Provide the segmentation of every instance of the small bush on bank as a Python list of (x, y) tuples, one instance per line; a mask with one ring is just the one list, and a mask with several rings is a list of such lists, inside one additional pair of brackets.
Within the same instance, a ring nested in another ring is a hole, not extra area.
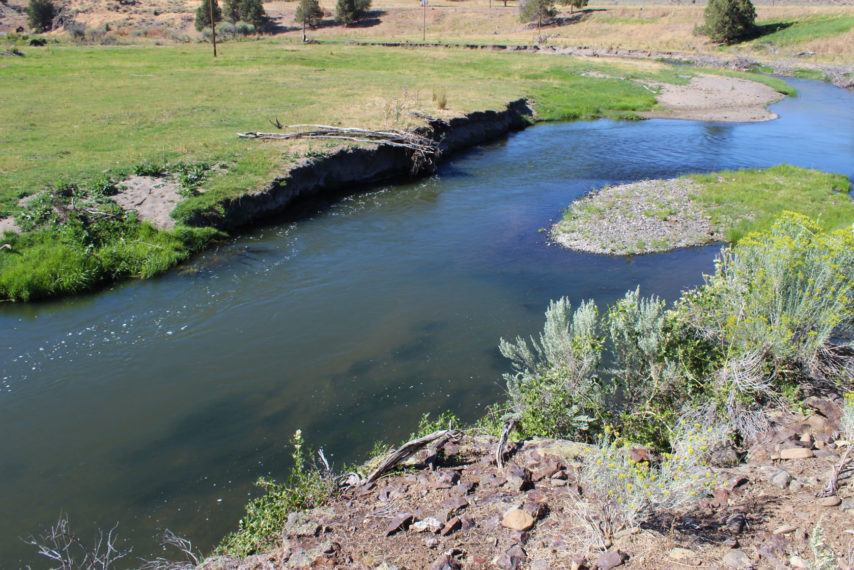
[(716, 264), (716, 271), (699, 290), (685, 298), (685, 315), (704, 336), (726, 347), (735, 356), (754, 353), (763, 355), (769, 366), (767, 371), (773, 376), (783, 375), (793, 365), (807, 375), (832, 378), (838, 372), (830, 341), (834, 332), (854, 332), (854, 232), (850, 229), (824, 232), (811, 218), (787, 211), (768, 232), (746, 236), (736, 248), (724, 250)]
[(246, 514), (239, 522), (237, 531), (225, 537), (217, 549), (218, 552), (242, 558), (263, 550), (274, 544), (290, 514), (296, 511), (304, 511), (323, 504), (332, 496), (335, 490), (334, 480), (315, 465), (307, 460), (301, 430), (297, 430), (291, 440), (293, 448), (292, 457), (294, 464), (285, 483), (278, 483), (272, 480), (261, 478), (256, 484), (266, 490), (264, 495), (251, 501), (246, 508)]
[(611, 514), (612, 520), (608, 521), (612, 528), (635, 528), (659, 510), (682, 506), (697, 501), (715, 488), (718, 482), (717, 476), (708, 466), (709, 456), (725, 441), (726, 431), (718, 427), (707, 426), (682, 420), (673, 439), (672, 453), (664, 453), (659, 461), (646, 460), (642, 456), (631, 453), (633, 444), (627, 439), (620, 437), (620, 433), (607, 430), (600, 443), (587, 454), (581, 475), (586, 495), (589, 490), (607, 506), (603, 511)]
[(755, 9), (750, 0), (709, 0), (704, 12), (704, 25), (698, 28), (698, 32), (709, 37), (714, 41), (730, 43), (749, 35), (754, 32), (756, 14)]

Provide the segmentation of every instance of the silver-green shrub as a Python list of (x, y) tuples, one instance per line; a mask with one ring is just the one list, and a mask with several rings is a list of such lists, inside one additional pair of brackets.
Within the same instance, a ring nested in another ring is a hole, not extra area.
[(699, 500), (718, 485), (718, 475), (707, 465), (711, 455), (725, 440), (728, 432), (724, 426), (707, 425), (682, 419), (674, 432), (671, 453), (664, 453), (659, 462), (639, 461), (632, 458), (630, 441), (616, 432), (606, 428), (606, 434), (598, 446), (592, 448), (585, 459), (581, 475), (585, 495), (592, 494), (611, 507), (605, 510), (617, 520), (609, 521), (611, 526), (634, 528), (659, 509), (678, 507)]
[(693, 295), (686, 297), (696, 327), (726, 348), (731, 359), (754, 353), (761, 355), (773, 375), (796, 365), (809, 375), (821, 378), (833, 377), (844, 368), (830, 342), (833, 334), (854, 332), (854, 228), (825, 233), (812, 219), (787, 211), (769, 232), (747, 236), (735, 248), (725, 249), (717, 262), (714, 275)]
[(603, 396), (596, 373), (600, 363), (604, 340), (598, 333), (598, 308), (592, 300), (583, 302), (574, 313), (568, 299), (563, 298), (551, 302), (546, 312), (546, 323), (538, 338), (531, 337), (528, 341), (518, 336), (513, 343), (500, 339), (499, 351), (512, 362), (514, 373), (504, 375), (511, 404), (529, 433), (535, 435), (552, 436), (575, 435), (586, 430), (603, 405)]

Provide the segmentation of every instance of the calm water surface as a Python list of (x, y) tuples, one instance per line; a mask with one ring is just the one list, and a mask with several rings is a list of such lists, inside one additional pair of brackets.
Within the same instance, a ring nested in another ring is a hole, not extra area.
[(469, 420), (502, 396), (501, 374), (508, 367), (496, 350), (498, 339), (540, 329), (548, 300), (562, 295), (608, 303), (634, 287), (672, 299), (711, 270), (716, 247), (705, 247), (634, 258), (613, 258), (575, 253), (546, 245), (545, 229), (574, 198), (605, 184), (727, 168), (764, 167), (784, 162), (854, 175), (854, 95), (824, 84), (792, 80), (801, 95), (772, 106), (782, 119), (762, 124), (714, 124), (659, 120), (636, 123), (604, 121), (538, 126), (444, 164), (436, 178), (347, 198), (297, 221), (274, 223), (234, 240), (159, 279), (121, 285), (95, 295), (46, 304), (0, 307), (0, 562), (1, 567), (44, 566), (20, 540), (66, 511), (83, 536), (120, 521), (119, 531), (141, 557), (156, 553), (155, 534), (168, 527), (206, 549), (234, 527), (258, 475), (284, 477), (288, 464), (287, 439), (300, 427), (312, 446), (324, 446), (337, 464), (360, 458), (375, 440), (398, 441), (411, 433), (421, 412), (450, 409)]

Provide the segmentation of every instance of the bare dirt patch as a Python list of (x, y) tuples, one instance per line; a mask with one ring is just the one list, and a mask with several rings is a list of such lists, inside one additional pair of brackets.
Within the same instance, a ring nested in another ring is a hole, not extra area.
[(157, 228), (163, 230), (174, 229), (175, 221), (169, 214), (182, 199), (178, 183), (170, 179), (145, 176), (132, 176), (121, 183), (121, 188), (118, 194), (111, 198), (127, 211), (135, 211), (141, 220), (148, 221)]
[(723, 240), (720, 229), (712, 226), (708, 217), (692, 198), (701, 189), (690, 179), (643, 180), (636, 183), (607, 187), (593, 192), (572, 203), (565, 219), (552, 226), (551, 235), (556, 243), (574, 250), (600, 254), (625, 255), (665, 251), (681, 247), (701, 245)]
[(656, 84), (660, 91), (657, 100), (660, 108), (641, 114), (648, 118), (659, 118), (682, 119), (717, 122), (752, 122), (776, 119), (779, 116), (765, 109), (768, 105), (781, 99), (783, 95), (767, 85), (747, 80), (724, 76), (702, 75), (693, 78), (688, 85)]
[(20, 229), (17, 225), (12, 217), (8, 217), (6, 218), (0, 218), (0, 236), (2, 236), (5, 232), (20, 233)]

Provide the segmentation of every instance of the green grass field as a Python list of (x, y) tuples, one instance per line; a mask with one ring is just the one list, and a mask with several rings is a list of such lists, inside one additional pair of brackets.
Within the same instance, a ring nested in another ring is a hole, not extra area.
[(854, 204), (849, 195), (850, 183), (844, 175), (828, 173), (785, 165), (781, 165), (767, 169), (725, 171), (708, 174), (685, 176), (701, 184), (702, 190), (695, 198), (710, 217), (713, 225), (723, 228), (728, 241), (735, 243), (749, 233), (768, 230), (784, 210), (795, 211), (815, 219), (824, 230), (840, 229), (854, 222)]
[[(0, 188), (0, 217), (15, 215), (37, 220), (24, 236), (5, 235), (11, 250), (0, 251), (0, 298), (23, 299), (73, 293), (116, 278), (152, 276), (186, 257), (214, 233), (197, 235), (180, 226), (169, 242), (169, 254), (153, 239), (122, 240), (122, 236), (146, 233), (132, 217), (104, 219), (72, 209), (74, 204), (109, 204), (109, 196), (101, 193), (99, 180), (110, 179), (118, 185), (141, 164), (159, 164), (174, 172), (180, 162), (216, 165), (202, 185), (203, 192), (182, 202), (174, 214), (180, 223), (198, 210), (261, 187), (299, 158), (324, 152), (331, 143), (270, 143), (238, 139), (237, 132), (274, 129), (268, 122), (275, 118), (285, 124), (315, 123), (373, 128), (415, 126), (411, 110), (447, 117), (484, 109), (499, 109), (512, 100), (527, 96), (534, 102), (538, 120), (566, 120), (599, 117), (630, 117), (655, 105), (654, 94), (642, 81), (685, 83), (695, 71), (653, 63), (602, 63), (564, 57), (451, 49), (416, 50), (360, 47), (339, 43), (306, 45), (269, 39), (226, 43), (215, 60), (207, 45), (82, 47), (64, 44), (22, 48), (26, 56), (0, 58)], [(71, 263), (80, 279), (51, 286), (50, 279), (33, 280), (33, 290), (26, 284), (35, 265), (46, 275), (61, 275)], [(19, 199), (46, 190), (68, 212), (52, 215), (44, 203), (22, 206)], [(79, 270), (82, 248), (103, 261)], [(45, 256), (52, 241), (68, 249), (63, 255)], [(447, 107), (439, 110), (432, 94), (445, 92)], [(61, 228), (70, 212), (77, 233)], [(158, 264), (142, 263), (145, 257), (159, 258)], [(773, 80), (778, 90), (785, 91), (784, 82)]]

